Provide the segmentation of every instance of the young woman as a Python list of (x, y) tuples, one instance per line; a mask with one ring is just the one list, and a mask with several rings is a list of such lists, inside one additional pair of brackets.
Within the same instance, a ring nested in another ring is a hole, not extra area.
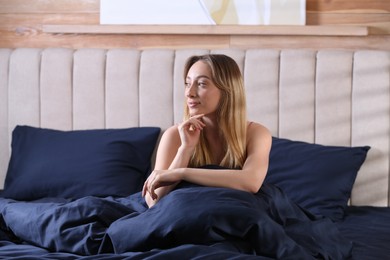
[[(144, 184), (142, 193), (149, 207), (151, 207), (172, 190), (181, 180), (205, 186), (223, 187), (236, 189), (255, 193), (260, 189), (267, 172), (272, 138), (268, 130), (260, 124), (247, 121), (246, 112), (246, 102), (242, 75), (236, 62), (231, 58), (225, 55), (191, 56), (187, 61), (184, 72), (186, 105), (185, 110), (184, 120), (181, 124), (172, 126), (165, 131), (161, 139), (156, 156), (155, 168)], [(205, 165), (218, 165), (224, 168), (214, 170), (198, 168)]]

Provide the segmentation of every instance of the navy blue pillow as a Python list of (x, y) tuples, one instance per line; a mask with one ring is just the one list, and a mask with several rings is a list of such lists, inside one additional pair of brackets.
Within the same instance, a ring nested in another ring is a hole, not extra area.
[(292, 200), (315, 215), (320, 215), (328, 217), (334, 220), (339, 220), (343, 217), (358, 171), (365, 160), (367, 153), (370, 148), (369, 146), (355, 147), (327, 146), (273, 137), (273, 141), (270, 156), (270, 160), (269, 169), (266, 177), (265, 182), (279, 186)]
[(19, 200), (32, 200), (45, 197), (78, 198), (90, 195), (97, 196), (126, 196), (141, 190), (145, 177), (149, 173), (151, 165), (151, 156), (153, 152), (160, 132), (160, 128), (154, 127), (145, 127), (121, 129), (110, 129), (63, 131), (25, 126), (15, 126), (12, 137), (12, 151), (2, 196), (8, 198)]

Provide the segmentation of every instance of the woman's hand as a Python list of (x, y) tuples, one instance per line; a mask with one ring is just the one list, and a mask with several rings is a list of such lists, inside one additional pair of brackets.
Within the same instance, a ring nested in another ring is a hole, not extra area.
[(205, 123), (202, 120), (203, 114), (199, 114), (201, 115), (196, 115), (181, 123), (178, 127), (179, 132), (181, 141), (182, 142), (182, 146), (186, 147), (190, 147), (192, 148), (196, 146), (196, 145), (199, 141), (200, 131), (205, 127)]
[(159, 198), (155, 191), (155, 190), (159, 188), (159, 187), (168, 186), (172, 186), (172, 188), (181, 181), (181, 177), (178, 170), (174, 169), (172, 170), (154, 170), (149, 176), (145, 182), (143, 186), (142, 192), (142, 196), (145, 196), (147, 192), (154, 201), (161, 199), (161, 195), (166, 195), (170, 190), (168, 191), (164, 194), (160, 194)]
[(203, 114), (193, 116), (176, 127), (171, 127), (164, 133), (159, 145), (156, 160), (156, 169), (150, 175), (145, 182), (142, 191), (142, 196), (146, 197), (145, 199), (149, 207), (153, 206), (156, 202), (175, 188), (178, 183), (182, 180), (182, 170), (179, 168), (184, 168), (188, 166), (189, 161), (195, 148), (199, 141), (200, 133), (206, 125), (202, 120)]

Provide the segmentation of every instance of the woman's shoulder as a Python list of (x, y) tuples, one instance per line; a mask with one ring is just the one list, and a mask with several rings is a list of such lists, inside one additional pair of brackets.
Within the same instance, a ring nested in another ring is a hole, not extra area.
[(249, 121), (248, 123), (247, 134), (249, 138), (253, 137), (254, 136), (258, 137), (261, 136), (264, 138), (270, 138), (271, 136), (271, 134), (267, 127), (257, 122)]
[(255, 129), (255, 130), (259, 130), (269, 132), (268, 128), (261, 124), (257, 122), (252, 121), (248, 121), (248, 131)]
[(165, 132), (169, 131), (167, 132), (173, 132), (171, 131), (175, 132), (176, 131), (177, 133), (178, 129), (178, 125), (176, 124), (174, 125), (173, 125), (167, 128), (165, 131)]
[(180, 137), (177, 125), (175, 125), (168, 127), (163, 133), (161, 139), (160, 144), (163, 143), (173, 145), (175, 144), (180, 145)]
[(179, 133), (178, 127), (177, 125), (173, 125), (169, 127), (165, 130), (164, 129), (163, 137), (171, 139), (174, 138), (180, 138)]

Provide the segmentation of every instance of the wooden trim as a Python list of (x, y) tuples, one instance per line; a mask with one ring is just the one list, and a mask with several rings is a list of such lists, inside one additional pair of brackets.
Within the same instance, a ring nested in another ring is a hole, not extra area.
[(329, 25), (319, 26), (315, 25), (303, 26), (271, 26), (239, 25), (43, 25), (42, 29), (44, 33), (75, 34), (151, 34), (190, 35), (280, 35), (323, 36), (365, 36), (369, 35), (369, 30), (368, 26)]

